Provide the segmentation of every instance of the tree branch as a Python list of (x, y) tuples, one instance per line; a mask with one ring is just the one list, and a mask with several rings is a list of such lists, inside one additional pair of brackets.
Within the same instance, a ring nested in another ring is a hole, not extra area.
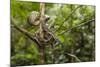
[[(44, 24), (44, 19), (43, 15), (44, 17), (45, 7), (45, 3), (40, 3), (40, 20), (39, 18), (40, 23), (39, 27), (41, 28), (39, 28), (40, 32), (39, 30), (40, 36), (39, 34), (41, 40), (42, 39), (44, 38), (43, 26)], [(41, 44), (41, 47), (39, 49), (40, 63), (41, 64), (45, 64), (45, 45), (43, 44)]]
[(77, 56), (72, 54), (66, 53), (67, 55), (72, 57), (75, 58), (78, 62), (82, 62), (81, 61)]
[(93, 20), (88, 20), (88, 21), (80, 24), (69, 29), (64, 31), (57, 35), (61, 35), (65, 33), (66, 32), (68, 32), (75, 28), (79, 27), (91, 22), (95, 21), (95, 19), (91, 19)]
[(12, 16), (11, 18), (11, 23), (14, 24), (10, 27), (13, 27), (20, 32), (26, 36), (37, 44), (38, 44), (39, 47), (39, 45), (37, 41), (36, 42), (35, 36), (31, 33), (30, 33), (26, 30), (17, 26), (15, 23), (17, 22), (15, 20)]

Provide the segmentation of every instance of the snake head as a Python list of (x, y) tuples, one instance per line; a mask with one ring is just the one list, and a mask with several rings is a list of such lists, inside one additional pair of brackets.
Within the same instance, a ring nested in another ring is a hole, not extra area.
[[(31, 26), (35, 25), (35, 26), (39, 25), (40, 21), (39, 22), (40, 17), (40, 13), (36, 11), (32, 11), (29, 15), (27, 19), (28, 24), (33, 25)], [(46, 24), (46, 22), (51, 18), (47, 15), (44, 15), (43, 17)]]

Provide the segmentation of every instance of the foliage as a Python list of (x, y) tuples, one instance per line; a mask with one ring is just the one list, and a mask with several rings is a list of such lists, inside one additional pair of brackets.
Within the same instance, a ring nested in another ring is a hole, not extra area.
[[(46, 60), (45, 64), (60, 63), (66, 63), (79, 62), (94, 61), (95, 59), (95, 23), (94, 21), (77, 27), (78, 24), (84, 23), (90, 20), (95, 18), (95, 6), (87, 5), (83, 5), (65, 4), (56, 4), (46, 3), (46, 5), (45, 10), (46, 8), (45, 14), (46, 14), (50, 16), (50, 20), (48, 22), (48, 26), (60, 40), (63, 44), (64, 46), (62, 49), (60, 46), (56, 46), (54, 51), (52, 48), (47, 47), (45, 48)], [(40, 60), (39, 59), (39, 55), (38, 57), (39, 52), (38, 52), (36, 44), (24, 35), (17, 30), (13, 28), (11, 28), (11, 64), (14, 65), (30, 65), (35, 64), (33, 65), (39, 64)], [(26, 29), (30, 32), (34, 33), (36, 30), (36, 28), (31, 26), (27, 24), (27, 18), (28, 14), (32, 11), (39, 11), (39, 3), (15, 1), (16, 0), (11, 0), (11, 16), (15, 18), (16, 22), (17, 25)], [(72, 12), (74, 13), (72, 15), (71, 11)], [(76, 9), (74, 12), (73, 11), (75, 9)], [(54, 57), (53, 55), (54, 53)], [(67, 31), (68, 30), (70, 31)]]

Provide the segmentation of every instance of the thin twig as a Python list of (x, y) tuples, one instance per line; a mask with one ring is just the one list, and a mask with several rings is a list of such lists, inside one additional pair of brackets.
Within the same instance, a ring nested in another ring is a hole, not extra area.
[(68, 32), (75, 28), (79, 27), (91, 22), (95, 21), (95, 19), (91, 19), (93, 20), (90, 20), (86, 22), (80, 24), (69, 29), (64, 31), (57, 35), (61, 35), (65, 33), (66, 32)]
[(74, 58), (79, 62), (81, 62), (81, 60), (75, 55), (67, 53), (67, 55), (73, 57)]
[(77, 7), (69, 14), (65, 20), (60, 23), (62, 23), (56, 31), (57, 31), (61, 28), (65, 21), (66, 21), (74, 14), (77, 9), (81, 7), (82, 6), (79, 6)]

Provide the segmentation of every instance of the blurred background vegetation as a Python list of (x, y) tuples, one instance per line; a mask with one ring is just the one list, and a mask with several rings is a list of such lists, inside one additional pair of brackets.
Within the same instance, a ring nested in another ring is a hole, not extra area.
[[(48, 27), (51, 26), (51, 30), (55, 32), (54, 33), (59, 39), (63, 44), (64, 46), (62, 50), (62, 48), (58, 46), (56, 48), (58, 49), (53, 53), (55, 54), (54, 63), (52, 60), (52, 49), (51, 49), (48, 47), (47, 46), (45, 50), (46, 58), (45, 62), (46, 64), (63, 63), (67, 63), (80, 62), (95, 61), (95, 22), (86, 23), (85, 22), (87, 22), (90, 20), (95, 19), (95, 6), (87, 5), (83, 5), (65, 4), (58, 4), (46, 3), (45, 11), (45, 15), (46, 14), (50, 16), (50, 20), (48, 22)], [(11, 65), (35, 65), (39, 64), (40, 60), (38, 55), (39, 53), (35, 44), (35, 43), (28, 38), (17, 30), (13, 28), (11, 28)], [(34, 33), (36, 30), (35, 28), (27, 24), (27, 16), (28, 16), (30, 12), (35, 11), (39, 11), (39, 3), (29, 2), (23, 2), (19, 1), (11, 0), (11, 16), (16, 20), (16, 24), (20, 27), (22, 27), (24, 28), (30, 32)], [(86, 24), (80, 25), (83, 23), (85, 23)]]

